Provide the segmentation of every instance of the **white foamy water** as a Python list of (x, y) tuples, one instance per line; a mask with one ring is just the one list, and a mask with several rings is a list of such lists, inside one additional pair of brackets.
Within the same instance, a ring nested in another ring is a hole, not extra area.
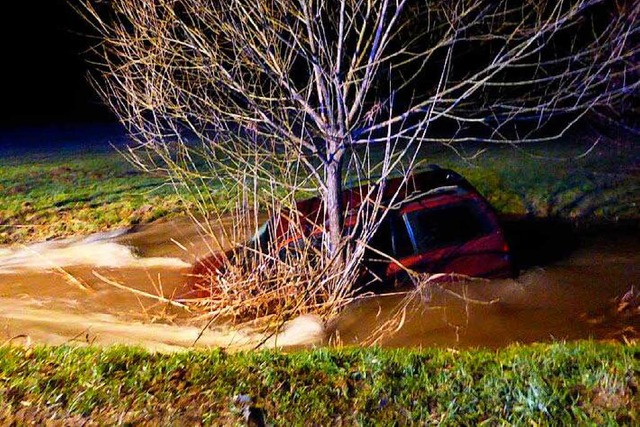
[(168, 269), (189, 268), (189, 264), (178, 258), (172, 257), (152, 257), (146, 258), (136, 256), (130, 247), (105, 240), (113, 236), (93, 236), (80, 241), (68, 240), (54, 241), (13, 248), (0, 248), (0, 274), (10, 274), (27, 271), (47, 271), (76, 266), (103, 268), (164, 268)]
[(267, 348), (321, 344), (324, 338), (324, 329), (320, 320), (311, 316), (302, 316), (288, 323), (279, 334), (273, 336), (246, 328), (236, 329), (230, 327), (204, 329), (193, 325), (157, 324), (128, 321), (116, 315), (104, 313), (80, 313), (71, 308), (63, 310), (62, 307), (49, 308), (33, 301), (13, 299), (0, 299), (0, 322), (13, 336), (9, 335), (7, 340), (19, 342), (18, 337), (32, 343), (45, 343), (54, 345), (71, 344), (87, 344), (104, 345), (125, 344), (143, 346), (150, 350), (166, 352), (181, 351), (193, 348), (203, 348), (220, 347), (233, 351), (251, 349), (256, 347)]

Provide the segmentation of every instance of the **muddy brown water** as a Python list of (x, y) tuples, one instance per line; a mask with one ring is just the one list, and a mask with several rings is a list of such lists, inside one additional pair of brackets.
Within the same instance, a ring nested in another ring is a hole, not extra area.
[[(540, 224), (528, 231), (530, 239), (520, 234), (514, 245), (521, 255), (519, 261), (526, 268), (514, 279), (427, 286), (419, 292), (413, 292), (410, 300), (401, 295), (378, 296), (361, 301), (349, 308), (333, 324), (324, 326), (303, 323), (278, 341), (251, 331), (222, 328), (202, 329), (184, 309), (117, 287), (117, 283), (153, 295), (172, 296), (179, 292), (191, 265), (197, 256), (206, 253), (213, 244), (187, 218), (138, 228), (134, 230), (38, 244), (25, 247), (0, 247), (0, 342), (61, 344), (68, 343), (108, 345), (122, 343), (140, 345), (154, 350), (169, 351), (197, 346), (202, 347), (221, 346), (235, 348), (249, 348), (266, 339), (268, 345), (294, 345), (314, 341), (318, 344), (337, 343), (348, 345), (368, 343), (377, 337), (375, 331), (384, 326), (396, 332), (383, 336), (379, 343), (385, 346), (499, 347), (518, 342), (522, 343), (590, 338), (603, 339), (634, 339), (640, 330), (640, 299), (634, 291), (640, 289), (640, 241), (637, 230), (603, 230), (570, 237)], [(632, 294), (631, 303), (621, 304), (624, 293)], [(538, 241), (545, 231), (548, 235), (542, 244)]]

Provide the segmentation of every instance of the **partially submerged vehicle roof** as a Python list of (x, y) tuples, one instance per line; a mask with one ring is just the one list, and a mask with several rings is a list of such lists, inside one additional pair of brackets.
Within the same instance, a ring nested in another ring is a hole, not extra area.
[[(413, 194), (423, 194), (436, 189), (462, 189), (470, 192), (477, 193), (474, 187), (460, 175), (452, 170), (441, 168), (435, 165), (430, 165), (428, 169), (413, 174), (406, 178), (402, 177), (394, 178), (384, 181), (383, 188), (382, 203), (386, 202), (395, 196), (398, 202), (406, 201)], [(362, 200), (368, 195), (372, 187), (381, 186), (374, 183), (370, 183), (359, 186), (345, 189), (343, 193), (342, 205), (345, 212), (357, 208), (362, 204)], [(299, 213), (305, 217), (310, 218), (320, 213), (322, 204), (321, 198), (315, 197), (295, 203)], [(372, 194), (374, 198), (378, 191), (373, 188)]]
[[(454, 273), (483, 277), (507, 277), (513, 274), (508, 248), (492, 208), (469, 182), (456, 172), (431, 165), (428, 169), (407, 176), (385, 180), (383, 185), (367, 184), (343, 190), (343, 205), (345, 227), (354, 226), (356, 217), (354, 213), (368, 196), (374, 198), (382, 187), (381, 204), (388, 206), (393, 204), (391, 214), (387, 216), (387, 229), (378, 235), (390, 248), (391, 253), (381, 246), (376, 248), (395, 257), (400, 263), (387, 263), (376, 261), (385, 268), (379, 276), (389, 280), (402, 274), (405, 267), (424, 272)], [(319, 232), (323, 217), (322, 201), (318, 196), (295, 203), (299, 214), (292, 218), (289, 211), (284, 209), (275, 214), (263, 224), (248, 244), (238, 248), (254, 247), (265, 252), (272, 249), (277, 252), (298, 240), (302, 235), (312, 236)], [(231, 260), (235, 255), (235, 248), (221, 254), (211, 254), (196, 264), (190, 277), (190, 286), (197, 286), (202, 280), (206, 286), (211, 286), (209, 272), (217, 272), (225, 260)], [(415, 237), (413, 220), (421, 219), (412, 215), (429, 214), (434, 221), (425, 221), (433, 226), (425, 235), (435, 236), (448, 244), (421, 249)], [(414, 250), (398, 251), (395, 242), (399, 242)], [(404, 226), (398, 228), (392, 221), (402, 217)], [(450, 224), (442, 229), (441, 224)]]

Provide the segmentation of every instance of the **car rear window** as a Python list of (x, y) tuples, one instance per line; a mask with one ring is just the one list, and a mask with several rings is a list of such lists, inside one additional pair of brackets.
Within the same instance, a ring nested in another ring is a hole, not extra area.
[(490, 221), (475, 203), (467, 202), (435, 208), (418, 209), (404, 214), (404, 219), (414, 244), (414, 250), (418, 253), (423, 253), (433, 249), (463, 243), (484, 235), (489, 234), (494, 230)]

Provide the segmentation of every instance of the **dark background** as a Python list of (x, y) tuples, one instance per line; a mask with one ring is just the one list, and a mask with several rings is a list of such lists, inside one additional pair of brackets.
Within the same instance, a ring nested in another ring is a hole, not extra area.
[(34, 126), (42, 127), (88, 123), (106, 123), (115, 122), (115, 118), (103, 104), (89, 83), (88, 76), (89, 69), (87, 49), (97, 41), (89, 36), (89, 27), (71, 6), (73, 0), (15, 0), (4, 4), (1, 12), (0, 39), (0, 91), (2, 103), (0, 118), (0, 131)]
[[(115, 124), (116, 119), (89, 84), (88, 74), (92, 67), (89, 63), (88, 49), (99, 42), (90, 36), (91, 28), (71, 5), (78, 5), (79, 0), (5, 0), (0, 11), (0, 140), (15, 139), (6, 135), (13, 130), (58, 127), (69, 127), (82, 124)], [(638, 110), (637, 106), (629, 109), (636, 118)]]

